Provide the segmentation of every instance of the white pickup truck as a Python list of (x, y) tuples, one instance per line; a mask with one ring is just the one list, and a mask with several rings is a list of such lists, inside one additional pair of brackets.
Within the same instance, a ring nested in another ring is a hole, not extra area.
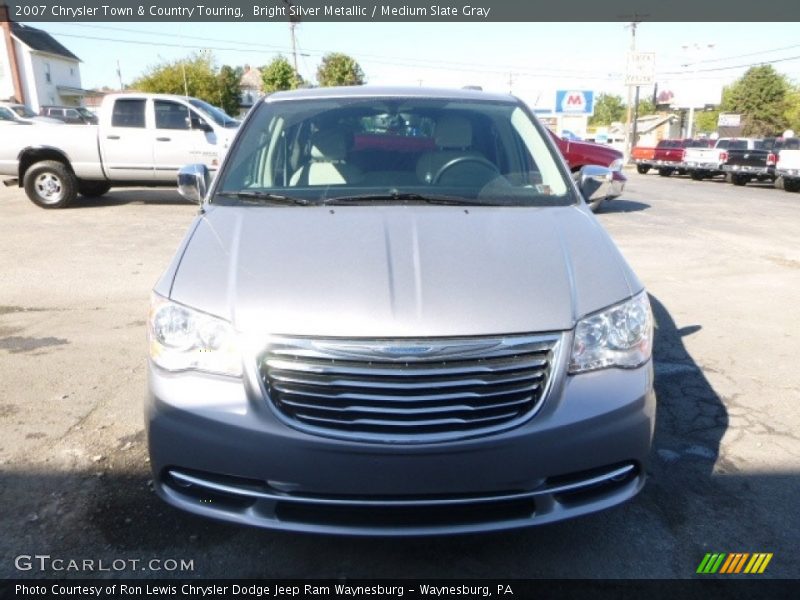
[(107, 95), (100, 108), (98, 125), (81, 127), (58, 127), (34, 126), (3, 129), (0, 147), (0, 176), (10, 176), (5, 185), (20, 185), (32, 201), (43, 208), (62, 208), (68, 205), (80, 194), (90, 197), (103, 195), (113, 186), (137, 185), (152, 186), (174, 186), (178, 170), (185, 164), (201, 162), (215, 172), (226, 151), (239, 123), (218, 109), (198, 99), (161, 94), (128, 93)]
[(684, 155), (684, 167), (692, 179), (699, 180), (725, 174), (723, 167), (727, 160), (727, 149), (754, 149), (757, 140), (753, 138), (720, 138), (713, 148), (687, 148)]
[(783, 190), (791, 192), (796, 192), (800, 191), (800, 140), (796, 138), (791, 138), (784, 141), (783, 147), (778, 154), (776, 165), (776, 175), (783, 181)]

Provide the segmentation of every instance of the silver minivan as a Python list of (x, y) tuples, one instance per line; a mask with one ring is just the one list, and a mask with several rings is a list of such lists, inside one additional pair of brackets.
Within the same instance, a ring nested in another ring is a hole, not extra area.
[(652, 360), (653, 320), (646, 291), (586, 204), (608, 194), (613, 175), (603, 167), (585, 167), (573, 177), (544, 128), (519, 99), (477, 91), (354, 87), (278, 92), (259, 102), (247, 116), (213, 182), (203, 165), (188, 165), (178, 176), (181, 194), (200, 203), (200, 211), (166, 271), (154, 288), (149, 323), (149, 396), (146, 409), (149, 449), (157, 494), (172, 505), (208, 517), (276, 529), (367, 535), (418, 535), (499, 530), (551, 522), (608, 508), (634, 496), (643, 487), (655, 416)]

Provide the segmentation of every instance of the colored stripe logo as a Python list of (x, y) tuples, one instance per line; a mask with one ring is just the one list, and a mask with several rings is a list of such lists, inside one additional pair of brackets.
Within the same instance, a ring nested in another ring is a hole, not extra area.
[(706, 553), (696, 571), (697, 574), (737, 574), (741, 573), (748, 574), (759, 574), (764, 573), (773, 556), (773, 553)]

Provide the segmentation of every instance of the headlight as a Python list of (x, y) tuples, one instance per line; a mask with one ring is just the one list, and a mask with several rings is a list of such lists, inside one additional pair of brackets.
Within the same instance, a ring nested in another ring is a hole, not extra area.
[(614, 171), (618, 171), (622, 169), (623, 165), (623, 160), (624, 159), (620, 158), (612, 162), (608, 167), (610, 170)]
[(152, 299), (148, 330), (150, 357), (155, 364), (164, 369), (171, 371), (195, 370), (239, 377), (242, 373), (242, 360), (235, 332), (228, 322), (170, 301), (154, 294)]
[(609, 367), (635, 368), (646, 362), (652, 355), (653, 322), (651, 310), (646, 292), (642, 292), (629, 300), (582, 319), (577, 323), (572, 349), (569, 370), (572, 374)]

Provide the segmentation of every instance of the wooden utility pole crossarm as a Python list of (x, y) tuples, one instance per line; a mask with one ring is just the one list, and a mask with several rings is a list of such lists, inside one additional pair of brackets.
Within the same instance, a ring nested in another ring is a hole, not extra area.
[(7, 5), (0, 3), (0, 26), (2, 29), (2, 33), (7, 51), (10, 67), (15, 99), (21, 103), (25, 103), (24, 91), (21, 80), (15, 44), (12, 35), (11, 23)]

